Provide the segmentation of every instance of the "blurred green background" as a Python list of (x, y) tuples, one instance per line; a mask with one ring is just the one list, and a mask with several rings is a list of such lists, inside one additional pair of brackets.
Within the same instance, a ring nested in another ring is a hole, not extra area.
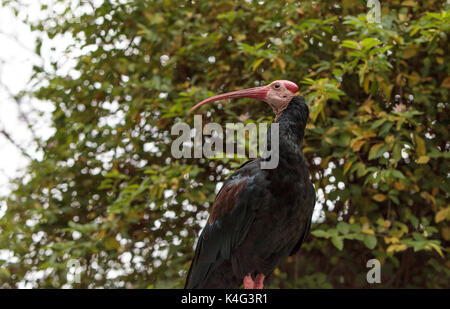
[[(74, 63), (73, 74), (61, 74), (58, 69), (65, 65), (56, 59), (50, 66), (36, 65), (33, 69), (33, 90), (19, 94), (53, 104), (51, 127), (56, 130), (49, 139), (40, 139), (38, 149), (44, 156), (29, 163), (25, 176), (12, 181), (14, 191), (1, 199), (8, 205), (0, 223), (0, 249), (9, 250), (14, 258), (0, 260), (0, 288), (15, 288), (20, 282), (43, 288), (73, 287), (78, 288), (181, 288), (194, 251), (195, 241), (207, 218), (217, 187), (244, 159), (173, 159), (170, 149), (173, 138), (169, 132), (173, 124), (184, 120), (193, 126), (193, 117), (186, 113), (194, 104), (213, 94), (265, 84), (277, 79), (289, 79), (298, 84), (311, 109), (303, 149), (308, 162), (318, 198), (312, 231), (299, 253), (287, 259), (267, 281), (270, 288), (450, 288), (449, 242), (450, 238), (449, 127), (449, 54), (450, 6), (443, 1), (381, 1), (381, 23), (367, 21), (367, 1), (88, 1), (59, 1), (58, 11), (46, 4), (40, 5), (47, 18), (24, 20), (38, 35), (35, 53), (41, 53), (42, 40), (70, 36), (74, 42), (66, 48)], [(269, 106), (247, 99), (202, 107), (203, 122), (260, 122), (273, 120)], [(381, 284), (370, 284), (366, 282), (367, 261), (373, 258), (381, 261)], [(22, 2), (2, 0), (3, 5), (19, 13)]]

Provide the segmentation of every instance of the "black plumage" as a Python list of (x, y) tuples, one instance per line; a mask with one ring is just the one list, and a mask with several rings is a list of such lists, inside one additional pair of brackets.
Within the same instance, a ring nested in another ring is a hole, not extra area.
[[(315, 201), (315, 191), (310, 179), (309, 168), (302, 155), (301, 146), (308, 117), (308, 109), (303, 97), (294, 97), (275, 122), (279, 122), (279, 163), (276, 169), (260, 169), (261, 158), (248, 161), (232, 174), (224, 184), (217, 196), (212, 208), (209, 219), (199, 238), (194, 258), (187, 276), (185, 288), (239, 288), (242, 284), (244, 276), (250, 273), (253, 277), (259, 274), (270, 275), (285, 258), (296, 253), (308, 234)], [(269, 134), (268, 139), (269, 145), (271, 140)]]

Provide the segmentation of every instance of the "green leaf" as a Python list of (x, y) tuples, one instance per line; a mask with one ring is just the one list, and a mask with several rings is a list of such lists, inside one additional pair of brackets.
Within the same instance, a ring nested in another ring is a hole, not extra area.
[(261, 58), (257, 60), (253, 63), (252, 70), (255, 71), (261, 63), (266, 59), (263, 58)]
[(438, 223), (445, 220), (445, 219), (450, 220), (450, 206), (443, 209), (442, 209), (436, 213), (435, 218), (435, 222)]
[(366, 247), (370, 249), (374, 249), (377, 243), (377, 238), (373, 235), (365, 235), (364, 237), (364, 241), (363, 241)]
[(392, 171), (392, 176), (393, 176), (399, 179), (406, 179), (406, 178), (401, 171), (397, 170), (392, 170), (391, 173)]
[(371, 147), (371, 150), (370, 148), (368, 159), (371, 160), (381, 157), (388, 149), (388, 145), (387, 145), (383, 143), (378, 143)]
[(350, 230), (356, 233), (360, 233), (361, 231), (361, 226), (358, 224), (352, 223), (354, 224), (350, 224), (349, 226)]
[(378, 39), (374, 38), (364, 38), (366, 39), (362, 40), (360, 45), (365, 49), (367, 50), (370, 49), (375, 46), (382, 44)]
[(353, 49), (360, 49), (360, 44), (357, 42), (350, 40), (345, 40), (342, 42), (342, 46), (345, 47)]
[(120, 247), (120, 243), (113, 237), (107, 237), (104, 243), (107, 250), (115, 250), (119, 248)]
[(311, 232), (311, 234), (317, 237), (329, 238), (330, 236), (331, 235), (327, 232), (322, 230), (315, 230)]
[(393, 157), (396, 162), (399, 162), (400, 161), (402, 157), (401, 156), (401, 152), (402, 148), (400, 144), (398, 143), (397, 142), (394, 146), (393, 151)]
[(349, 232), (350, 228), (348, 223), (344, 222), (339, 222), (337, 225), (337, 230), (342, 234), (347, 234)]
[(342, 238), (337, 236), (333, 236), (331, 239), (332, 242), (335, 247), (340, 251), (342, 251), (342, 250), (344, 246), (343, 240)]

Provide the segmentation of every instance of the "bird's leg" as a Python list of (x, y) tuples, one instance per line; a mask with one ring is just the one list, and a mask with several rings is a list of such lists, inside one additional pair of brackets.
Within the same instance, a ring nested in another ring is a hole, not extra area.
[(250, 273), (246, 276), (245, 276), (243, 280), (245, 290), (246, 289), (262, 289), (263, 287), (263, 283), (265, 276), (264, 274), (258, 274), (255, 279), (256, 280), (253, 280)]
[(243, 280), (245, 290), (246, 289), (254, 289), (255, 283), (252, 278), (250, 273), (246, 276), (245, 276)]
[(263, 283), (265, 276), (264, 274), (258, 274), (255, 279), (254, 284), (254, 289), (262, 289), (263, 287)]

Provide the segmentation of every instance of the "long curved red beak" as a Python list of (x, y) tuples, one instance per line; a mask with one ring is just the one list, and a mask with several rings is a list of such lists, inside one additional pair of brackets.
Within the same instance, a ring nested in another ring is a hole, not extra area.
[(268, 91), (269, 89), (268, 85), (264, 86), (245, 89), (226, 93), (214, 96), (204, 100), (196, 105), (190, 109), (189, 113), (193, 112), (196, 109), (201, 106), (215, 101), (222, 100), (230, 98), (250, 98), (265, 99)]

